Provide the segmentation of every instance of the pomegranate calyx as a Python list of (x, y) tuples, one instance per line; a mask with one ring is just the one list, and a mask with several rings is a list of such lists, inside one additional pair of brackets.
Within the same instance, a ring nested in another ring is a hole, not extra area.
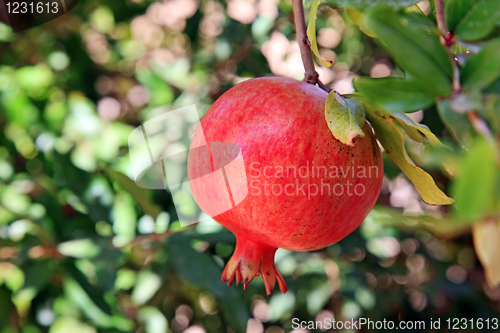
[(251, 281), (260, 275), (263, 279), (267, 295), (269, 295), (275, 287), (276, 280), (277, 278), (280, 290), (284, 293), (287, 291), (286, 283), (274, 264), (274, 256), (277, 249), (261, 243), (255, 242), (243, 236), (237, 236), (237, 241), (235, 250), (233, 255), (228, 262), (222, 274), (221, 279), (231, 286), (235, 278), (237, 286), (242, 281), (245, 290)]

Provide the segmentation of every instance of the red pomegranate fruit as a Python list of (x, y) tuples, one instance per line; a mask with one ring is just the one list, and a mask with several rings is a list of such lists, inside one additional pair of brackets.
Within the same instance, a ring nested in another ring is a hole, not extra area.
[[(345, 145), (333, 137), (325, 121), (324, 110), (327, 93), (314, 85), (288, 78), (272, 77), (263, 77), (242, 82), (224, 93), (207, 111), (193, 137), (188, 162), (189, 180), (202, 179), (202, 181), (190, 182), (192, 193), (198, 205), (219, 223), (234, 233), (237, 240), (235, 251), (222, 273), (222, 280), (231, 285), (235, 278), (238, 285), (242, 281), (245, 289), (254, 278), (262, 276), (267, 294), (273, 290), (277, 278), (281, 292), (286, 292), (287, 287), (274, 262), (274, 255), (278, 248), (296, 251), (308, 251), (324, 248), (337, 242), (353, 232), (362, 222), (376, 202), (382, 185), (383, 167), (381, 152), (369, 124), (365, 122), (363, 129), (365, 136), (356, 138), (353, 146)], [(203, 176), (218, 169), (224, 169), (224, 183)], [(239, 158), (243, 160), (240, 168), (226, 168), (224, 162)], [(223, 207), (223, 191), (231, 194), (231, 210)]]

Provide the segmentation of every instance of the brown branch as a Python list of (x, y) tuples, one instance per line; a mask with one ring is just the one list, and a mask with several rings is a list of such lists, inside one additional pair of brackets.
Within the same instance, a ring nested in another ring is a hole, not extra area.
[(317, 82), (318, 86), (322, 89), (329, 93), (332, 89), (327, 86), (318, 79)]
[(158, 233), (153, 233), (141, 236), (136, 237), (130, 242), (119, 248), (127, 248), (127, 247), (139, 245), (151, 243), (161, 243), (167, 238), (171, 236), (185, 231), (190, 230), (196, 227), (196, 224), (191, 224), (178, 231), (174, 231), (168, 230), (165, 232), (157, 234)]
[[(453, 73), (452, 86), (454, 94), (458, 94), (461, 92), (460, 77), (460, 72), (454, 52), (452, 50), (452, 46), (454, 43), (452, 33), (451, 35), (446, 26), (444, 7), (443, 0), (435, 0), (437, 28), (442, 32), (442, 36), (440, 36), (440, 41), (447, 50), (451, 57), (453, 69)], [(485, 138), (490, 142), (494, 144), (494, 140), (491, 131), (485, 121), (479, 115), (476, 111), (472, 110), (467, 112), (467, 116), (472, 126), (476, 132)]]
[(296, 29), (297, 41), (299, 45), (301, 56), (305, 71), (304, 81), (314, 85), (318, 84), (320, 88), (328, 92), (332, 90), (319, 80), (319, 76), (315, 69), (315, 67), (311, 52), (310, 42), (307, 36), (307, 33), (304, 15), (304, 10), (302, 0), (292, 0), (293, 6), (294, 23)]
[(440, 37), (441, 42), (448, 52), (450, 56), (452, 61), (453, 71), (452, 86), (454, 93), (461, 93), (460, 78), (460, 73), (457, 61), (451, 47), (454, 43), (453, 39), (453, 35), (449, 32), (446, 26), (444, 7), (443, 0), (435, 0), (436, 15), (437, 27), (441, 31), (442, 35)]
[(436, 15), (437, 25), (438, 29), (439, 29), (443, 32), (445, 37), (448, 37), (449, 33), (447, 30), (445, 18), (444, 5), (442, 0), (435, 0)]

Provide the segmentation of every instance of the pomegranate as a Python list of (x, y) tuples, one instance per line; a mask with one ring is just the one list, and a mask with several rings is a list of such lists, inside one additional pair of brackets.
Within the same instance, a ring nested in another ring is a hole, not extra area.
[[(265, 77), (248, 80), (237, 85), (222, 95), (206, 113), (194, 135), (188, 161), (188, 179), (197, 179), (225, 165), (220, 160), (230, 160), (236, 157), (240, 148), (244, 164), (242, 170), (233, 172), (226, 170), (225, 178), (227, 189), (232, 195), (233, 208), (225, 211), (221, 210), (220, 183), (213, 181), (191, 182), (191, 190), (198, 205), (218, 222), (235, 234), (237, 241), (235, 250), (222, 274), (222, 280), (231, 285), (235, 278), (238, 285), (242, 281), (245, 288), (255, 277), (262, 276), (267, 294), (271, 294), (277, 278), (281, 292), (286, 292), (287, 287), (274, 262), (274, 255), (278, 248), (297, 251), (308, 251), (324, 248), (344, 238), (360, 225), (377, 200), (382, 184), (383, 166), (381, 153), (369, 124), (365, 122), (363, 129), (365, 136), (356, 138), (353, 146), (345, 145), (333, 137), (325, 121), (324, 108), (327, 93), (314, 85), (288, 78)], [(208, 146), (211, 157), (196, 148)], [(246, 194), (245, 198), (236, 204), (235, 196)], [(213, 152), (216, 142), (221, 148), (217, 148), (217, 158)], [(235, 178), (240, 180), (246, 177), (246, 181), (230, 182)]]

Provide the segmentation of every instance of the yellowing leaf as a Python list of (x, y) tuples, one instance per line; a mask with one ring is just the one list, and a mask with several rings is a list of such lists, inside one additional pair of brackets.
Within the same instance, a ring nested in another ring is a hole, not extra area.
[(435, 135), (431, 131), (427, 126), (419, 123), (415, 121), (404, 113), (393, 113), (392, 116), (396, 121), (398, 125), (404, 129), (413, 139), (414, 135), (409, 134), (415, 130), (423, 134), (430, 144), (436, 146), (444, 146)]
[(380, 118), (388, 117), (393, 119), (397, 125), (403, 129), (413, 140), (423, 143), (427, 142), (434, 146), (444, 146), (436, 136), (432, 132), (427, 126), (419, 123), (414, 120), (406, 114), (401, 112), (389, 112), (374, 108), (370, 107), (370, 112)]
[(320, 60), (323, 65), (327, 67), (331, 67), (333, 63), (332, 61), (325, 60), (320, 56), (316, 39), (316, 26), (317, 12), (319, 5), (321, 1), (317, 0), (312, 3), (311, 8), (308, 26), (307, 29), (307, 36), (310, 42), (312, 51), (316, 57)]
[(472, 232), (474, 247), (477, 255), (485, 271), (486, 280), (493, 288), (500, 285), (500, 219), (491, 219), (484, 222), (474, 224), (472, 228)]
[(349, 8), (345, 8), (346, 13), (349, 18), (360, 28), (360, 30), (370, 37), (377, 37), (372, 33), (371, 33), (365, 23), (365, 16), (363, 12), (359, 9), (355, 7), (347, 7)]
[(445, 205), (453, 203), (452, 199), (448, 197), (438, 188), (433, 179), (429, 174), (419, 167), (415, 165), (408, 155), (404, 146), (404, 137), (402, 132), (395, 124), (393, 118), (381, 115), (368, 108), (367, 117), (375, 131), (377, 137), (388, 155), (405, 174), (414, 185), (420, 194), (424, 202), (433, 205)]
[(362, 127), (366, 120), (364, 106), (362, 102), (352, 99), (343, 97), (334, 91), (332, 90), (328, 96), (325, 105), (325, 117), (329, 128), (335, 138), (345, 144), (350, 146), (354, 145), (354, 139), (357, 137), (364, 137), (365, 135), (361, 127)]

